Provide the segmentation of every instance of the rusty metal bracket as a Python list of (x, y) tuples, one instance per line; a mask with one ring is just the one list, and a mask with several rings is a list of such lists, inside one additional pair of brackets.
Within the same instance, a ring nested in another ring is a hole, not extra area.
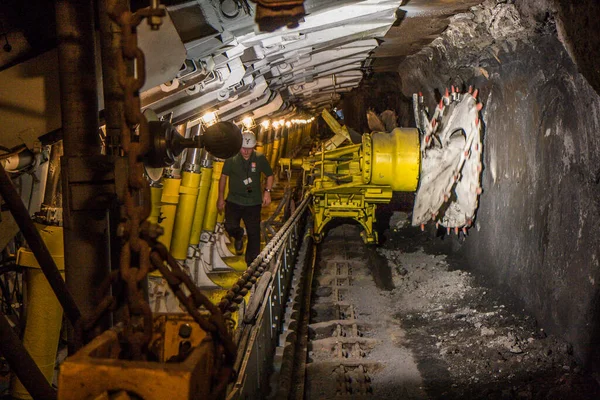
[(252, 0), (257, 4), (256, 11), (256, 16), (255, 20), (259, 27), (259, 31), (264, 31), (271, 32), (281, 27), (286, 26), (289, 28), (294, 28), (298, 26), (300, 21), (305, 15), (304, 0)]

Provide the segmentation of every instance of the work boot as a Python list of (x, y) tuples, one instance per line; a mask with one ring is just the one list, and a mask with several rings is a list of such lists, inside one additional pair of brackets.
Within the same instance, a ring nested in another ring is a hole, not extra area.
[(234, 238), (234, 244), (235, 250), (237, 255), (242, 255), (243, 253), (243, 237), (241, 238)]

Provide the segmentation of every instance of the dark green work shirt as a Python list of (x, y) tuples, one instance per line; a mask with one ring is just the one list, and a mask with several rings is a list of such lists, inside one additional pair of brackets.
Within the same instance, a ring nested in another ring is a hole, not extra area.
[(261, 153), (254, 151), (248, 160), (245, 160), (240, 153), (226, 160), (224, 164), (222, 174), (229, 177), (229, 193), (227, 197), (227, 201), (240, 205), (250, 206), (263, 204), (262, 203), (261, 173), (264, 173), (266, 177), (273, 175), (272, 170), (265, 156)]

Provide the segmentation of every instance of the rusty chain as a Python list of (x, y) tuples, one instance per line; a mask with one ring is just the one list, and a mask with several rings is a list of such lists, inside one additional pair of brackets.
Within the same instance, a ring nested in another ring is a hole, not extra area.
[[(116, 7), (109, 15), (120, 27), (122, 35), (122, 48), (116, 58), (120, 84), (124, 91), (124, 114), (121, 129), (121, 145), (128, 164), (127, 181), (123, 196), (122, 221), (117, 231), (123, 242), (119, 269), (112, 272), (99, 288), (102, 293), (107, 293), (111, 285), (121, 279), (125, 284), (125, 294), (126, 302), (123, 315), (124, 332), (123, 337), (128, 349), (130, 358), (137, 360), (144, 359), (152, 334), (153, 323), (151, 310), (141, 286), (148, 273), (156, 269), (160, 271), (181, 303), (200, 326), (210, 334), (217, 344), (217, 362), (220, 366), (213, 392), (216, 396), (223, 391), (231, 378), (236, 351), (223, 316), (218, 307), (202, 294), (164, 246), (156, 240), (163, 230), (156, 224), (151, 224), (146, 220), (150, 213), (150, 188), (144, 177), (144, 165), (142, 159), (149, 150), (151, 138), (147, 121), (142, 113), (139, 92), (145, 81), (145, 63), (144, 54), (137, 44), (137, 26), (146, 18), (152, 19), (154, 24), (166, 14), (163, 8), (145, 8), (133, 13), (126, 7)], [(92, 329), (105, 312), (116, 308), (117, 295), (108, 295), (102, 299), (94, 312), (79, 328), (84, 331)], [(209, 315), (198, 310), (202, 307), (207, 310)], [(182, 283), (191, 295), (186, 295)]]
[(123, 196), (124, 208), (124, 220), (117, 229), (124, 242), (121, 250), (120, 263), (120, 277), (126, 284), (126, 293), (127, 303), (124, 308), (124, 338), (129, 347), (130, 354), (133, 359), (142, 359), (152, 336), (152, 313), (141, 286), (151, 268), (149, 243), (141, 237), (140, 227), (150, 214), (151, 209), (149, 185), (144, 178), (144, 165), (141, 158), (149, 151), (151, 139), (147, 121), (142, 113), (139, 92), (145, 81), (145, 59), (142, 50), (138, 47), (136, 29), (143, 19), (165, 15), (165, 10), (160, 8), (145, 8), (134, 13), (123, 7), (117, 7), (109, 16), (121, 27), (122, 41), (121, 53), (117, 55), (117, 69), (119, 83), (124, 93), (124, 113), (121, 129), (121, 143), (123, 151), (128, 160), (127, 183)]

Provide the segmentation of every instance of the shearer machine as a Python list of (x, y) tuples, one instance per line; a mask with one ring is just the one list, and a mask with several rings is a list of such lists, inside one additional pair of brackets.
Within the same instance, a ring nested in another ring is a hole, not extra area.
[[(482, 144), (479, 114), (483, 104), (477, 101), (477, 90), (461, 93), (453, 87), (441, 99), (430, 120), (421, 94), (415, 97), (415, 117), (419, 128), (394, 128), (389, 132), (376, 132), (362, 134), (361, 143), (341, 146), (346, 140), (351, 141), (349, 130), (340, 124), (324, 109), (323, 117), (335, 135), (310, 156), (300, 159), (280, 159), (283, 168), (302, 168), (304, 172), (304, 187), (312, 196), (310, 208), (313, 215), (314, 226), (312, 234), (317, 242), (321, 241), (326, 224), (336, 218), (350, 218), (356, 220), (363, 228), (362, 236), (365, 243), (377, 243), (377, 233), (373, 228), (377, 204), (388, 203), (394, 191), (416, 192), (412, 224), (423, 227), (430, 220), (458, 233), (461, 229), (464, 233), (472, 223), (481, 189), (480, 184)], [(385, 123), (376, 124), (384, 130)]]

